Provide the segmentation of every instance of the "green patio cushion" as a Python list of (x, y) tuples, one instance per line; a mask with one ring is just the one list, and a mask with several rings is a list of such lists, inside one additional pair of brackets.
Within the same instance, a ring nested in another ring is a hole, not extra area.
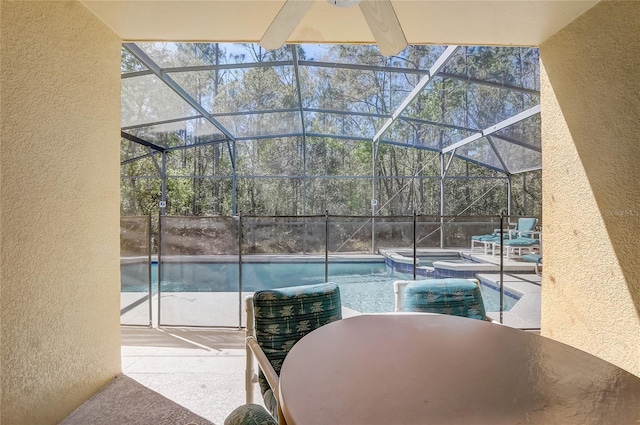
[(539, 254), (534, 253), (530, 253), (522, 256), (522, 260), (525, 261), (529, 262), (542, 263), (542, 256)]
[(540, 242), (536, 239), (520, 237), (517, 238), (504, 240), (504, 246), (519, 247), (526, 247), (535, 245), (539, 243)]
[(480, 290), (477, 284), (467, 279), (445, 278), (447, 279), (432, 279), (420, 280), (409, 283), (403, 290), (403, 305), (405, 311), (447, 314), (472, 318), (482, 320), (486, 320), (486, 314)]
[[(253, 297), (256, 339), (278, 375), (284, 359), (293, 346), (304, 336), (314, 330), (328, 323), (341, 319), (341, 303), (339, 287), (334, 283), (322, 283), (322, 284), (298, 286), (256, 291)], [(259, 376), (259, 382), (265, 403), (269, 403), (268, 407), (273, 411), (270, 397), (267, 393), (270, 388), (261, 370)]]
[(266, 411), (264, 407), (256, 404), (245, 404), (233, 410), (224, 421), (224, 425), (278, 425), (276, 419)]
[(500, 236), (499, 234), (492, 233), (494, 234), (478, 235), (472, 236), (472, 239), (478, 241), (483, 241), (488, 242), (498, 240), (499, 242)]
[(526, 233), (526, 231), (530, 231), (534, 230), (537, 222), (537, 218), (519, 218), (517, 222), (516, 229), (519, 233), (520, 236), (526, 237), (530, 236), (530, 233)]

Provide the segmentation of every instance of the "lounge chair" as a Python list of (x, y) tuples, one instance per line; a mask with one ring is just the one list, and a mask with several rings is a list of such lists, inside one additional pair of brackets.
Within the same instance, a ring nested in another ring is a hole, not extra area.
[(538, 253), (530, 253), (522, 256), (522, 260), (527, 262), (531, 262), (535, 263), (535, 273), (540, 276), (540, 268), (542, 265), (542, 255)]
[(499, 240), (500, 236), (499, 229), (495, 229), (498, 231), (491, 234), (480, 235), (476, 235), (472, 236), (471, 243), (471, 251), (474, 251), (476, 245), (482, 245), (485, 255), (488, 254), (488, 250), (496, 240)]
[[(540, 249), (540, 239), (532, 237), (518, 237), (511, 239), (505, 239), (503, 242), (504, 246), (504, 250), (506, 253), (507, 261), (509, 261), (515, 257), (520, 257), (526, 253), (532, 254), (534, 249)], [(500, 250), (500, 242), (499, 240), (492, 243), (492, 255), (496, 255)], [(529, 232), (534, 237), (534, 233), (540, 236), (540, 232)]]
[[(531, 218), (523, 217), (518, 219), (515, 226), (511, 229), (505, 229), (504, 239), (512, 239), (520, 237), (532, 237), (537, 223), (537, 218)], [(484, 255), (488, 254), (488, 249), (493, 248), (493, 244), (500, 241), (500, 229), (495, 229), (493, 233), (489, 234), (472, 236), (471, 241), (471, 251), (474, 251), (476, 245), (482, 245), (484, 249)]]
[(493, 321), (486, 316), (485, 309), (478, 282), (470, 279), (446, 278), (445, 279), (405, 280), (394, 281), (395, 305), (395, 311), (439, 313), (467, 317), (480, 320)]
[(515, 228), (508, 230), (508, 235), (509, 239), (521, 237), (533, 237), (534, 233), (535, 226), (537, 225), (537, 218), (527, 218), (523, 217), (518, 219)]

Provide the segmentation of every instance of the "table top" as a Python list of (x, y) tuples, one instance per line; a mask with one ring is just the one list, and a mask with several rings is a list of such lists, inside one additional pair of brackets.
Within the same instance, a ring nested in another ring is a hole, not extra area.
[(497, 324), (454, 316), (406, 313), (355, 316), (323, 326), (301, 339), (287, 355), (280, 373), (280, 393), (281, 407), (288, 425), (334, 424), (338, 425), (377, 424), (393, 425), (410, 424), (625, 424), (640, 423), (640, 378), (590, 354), (550, 339)]

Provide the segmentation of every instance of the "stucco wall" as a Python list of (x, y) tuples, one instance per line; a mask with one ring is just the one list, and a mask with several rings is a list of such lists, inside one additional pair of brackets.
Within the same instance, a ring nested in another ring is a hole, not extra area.
[(120, 372), (119, 309), (119, 203), (120, 39), (78, 2), (2, 1), (1, 48), (2, 109), (0, 158), (1, 188), (1, 277), (1, 351), (2, 425), (53, 424), (61, 420)]
[(640, 66), (640, 2), (605, 2), (597, 5), (540, 46), (541, 62), (543, 162), (544, 269), (542, 293), (542, 330), (543, 334), (594, 354), (640, 376), (640, 87), (638, 70)]
[[(0, 380), (1, 381), (3, 356), (2, 355), (2, 314), (0, 313)], [(0, 198), (1, 200), (2, 184), (2, 168), (1, 159), (2, 133), (0, 130)], [(2, 307), (2, 263), (0, 260), (0, 312)], [(0, 73), (0, 123), (2, 122), (2, 79)], [(0, 411), (2, 411), (2, 406), (3, 394), (1, 382), (0, 381)], [(0, 72), (2, 69), (2, 53), (0, 47)], [(1, 235), (2, 211), (0, 206), (0, 233)], [(0, 24), (2, 21), (2, 7), (0, 7)], [(0, 46), (2, 45), (2, 35), (0, 30)], [(0, 242), (0, 259), (2, 255), (2, 246)], [(2, 418), (1, 412), (0, 415), (0, 425), (2, 425)]]

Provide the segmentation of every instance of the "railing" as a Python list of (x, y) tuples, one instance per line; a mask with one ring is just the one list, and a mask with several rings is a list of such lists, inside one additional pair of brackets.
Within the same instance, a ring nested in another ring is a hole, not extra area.
[[(441, 217), (437, 216), (375, 216), (375, 225), (369, 216), (327, 215), (297, 216), (253, 216), (184, 217), (158, 216), (158, 235), (152, 235), (151, 217), (123, 217), (121, 221), (122, 251), (122, 298), (121, 323), (138, 325), (241, 327), (245, 325), (242, 308), (244, 296), (260, 289), (298, 284), (311, 284), (349, 276), (362, 283), (341, 287), (347, 299), (370, 298), (374, 305), (380, 297), (378, 308), (392, 310), (387, 304), (393, 297), (392, 288), (388, 299), (382, 296), (386, 284), (367, 286), (367, 280), (391, 274), (379, 250), (399, 252), (410, 260), (411, 272), (396, 279), (416, 278), (420, 253), (429, 248), (470, 248), (471, 235), (492, 233), (497, 228), (507, 229), (509, 222), (518, 218), (502, 215)], [(500, 259), (500, 294), (499, 309), (501, 320), (505, 304), (503, 282), (504, 267)], [(151, 250), (152, 241), (157, 241), (157, 260), (152, 269)], [(351, 308), (361, 309), (359, 302), (351, 301)], [(157, 306), (152, 314), (152, 298)]]

